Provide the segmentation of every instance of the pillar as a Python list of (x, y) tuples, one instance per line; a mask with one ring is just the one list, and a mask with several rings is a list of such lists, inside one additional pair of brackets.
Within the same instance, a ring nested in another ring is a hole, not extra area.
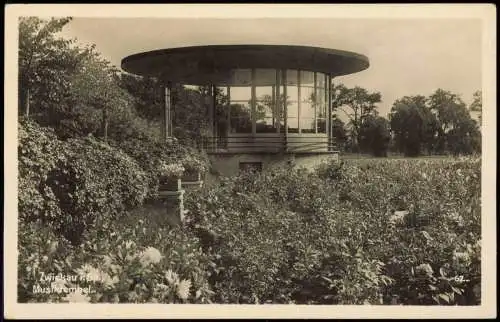
[(183, 200), (184, 194), (184, 190), (183, 189), (176, 191), (159, 191), (159, 197), (165, 208), (166, 214), (165, 218), (168, 223), (172, 225), (181, 225), (184, 221), (184, 213), (185, 213)]

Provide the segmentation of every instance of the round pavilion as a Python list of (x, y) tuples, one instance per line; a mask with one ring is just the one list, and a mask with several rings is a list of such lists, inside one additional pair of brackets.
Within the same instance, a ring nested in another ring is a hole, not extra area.
[(211, 98), (207, 113), (210, 121), (210, 134), (206, 139), (206, 150), (212, 156), (215, 166), (225, 174), (231, 174), (247, 166), (262, 168), (291, 158), (295, 160), (302, 159), (302, 165), (312, 165), (327, 156), (338, 156), (331, 134), (331, 99), (332, 81), (334, 77), (358, 72), (370, 67), (367, 56), (351, 52), (317, 47), (282, 45), (211, 45), (158, 50), (131, 55), (122, 59), (122, 67), (125, 71), (142, 76), (152, 76), (160, 78), (165, 84), (164, 136), (172, 136), (171, 114), (172, 108), (170, 89), (173, 84), (208, 86)]

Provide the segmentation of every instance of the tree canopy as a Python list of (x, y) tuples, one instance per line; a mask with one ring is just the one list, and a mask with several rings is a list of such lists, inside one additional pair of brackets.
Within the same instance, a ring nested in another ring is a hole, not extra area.
[(457, 94), (439, 88), (427, 98), (421, 95), (413, 96), (407, 96), (395, 101), (389, 115), (391, 127), (397, 149), (408, 156), (420, 156), (425, 148), (427, 154), (438, 153), (469, 154), (480, 150), (480, 135), (476, 124), (472, 119), (464, 103)]
[(376, 104), (381, 102), (381, 92), (375, 92), (371, 93), (367, 89), (357, 86), (353, 88), (349, 88), (342, 84), (338, 84), (332, 88), (332, 110), (334, 111), (341, 110), (349, 119), (348, 125), (351, 135), (351, 145), (354, 150), (358, 150), (361, 137), (361, 133), (360, 131), (366, 118), (378, 115), (377, 106)]
[(479, 112), (479, 114), (478, 118), (480, 123), (482, 122), (482, 91), (480, 90), (473, 92), (473, 100), (470, 106), (469, 107), (470, 111), (477, 112)]

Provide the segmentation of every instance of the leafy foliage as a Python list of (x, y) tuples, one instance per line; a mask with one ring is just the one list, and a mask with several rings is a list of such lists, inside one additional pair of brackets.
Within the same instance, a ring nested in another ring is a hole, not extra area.
[(417, 156), (422, 154), (424, 147), (428, 154), (435, 153), (442, 154), (446, 152), (457, 155), (462, 154), (472, 154), (480, 151), (480, 133), (476, 123), (472, 119), (465, 105), (457, 95), (450, 92), (439, 89), (427, 98), (423, 96), (404, 97), (394, 103), (390, 115), (391, 128), (395, 136), (396, 147), (407, 156)]
[(377, 116), (368, 116), (365, 120), (361, 126), (360, 131), (360, 148), (365, 151), (369, 151), (375, 156), (380, 157), (387, 156), (387, 152), (389, 145), (390, 140), (389, 123), (385, 118)]
[[(50, 228), (38, 222), (21, 222), (19, 239), (20, 251), (18, 270), (18, 301), (22, 303), (35, 302), (146, 303), (210, 303), (211, 292), (207, 280), (208, 259), (201, 251), (198, 240), (190, 234), (177, 229), (159, 226), (147, 213), (138, 218), (135, 214), (124, 214), (121, 221), (107, 221), (87, 235), (84, 243), (77, 247), (70, 244), (59, 236)], [(81, 292), (74, 291), (76, 287), (82, 288)]]
[(78, 244), (84, 232), (93, 226), (100, 217), (116, 218), (123, 210), (132, 208), (142, 203), (148, 192), (147, 177), (141, 168), (126, 154), (90, 137), (83, 139), (72, 139), (68, 141), (59, 141), (53, 131), (39, 127), (34, 122), (25, 120), (21, 125), (19, 139), (20, 185), (19, 206), (20, 216), (30, 221), (42, 220), (59, 231), (74, 244)]
[(377, 116), (378, 113), (376, 104), (381, 102), (381, 96), (380, 92), (376, 92), (370, 93), (367, 89), (357, 86), (353, 88), (349, 88), (340, 83), (332, 89), (332, 108), (334, 111), (339, 110), (343, 111), (345, 115), (349, 118), (349, 123), (348, 123), (351, 136), (351, 149), (354, 151), (358, 151), (361, 138), (361, 129), (367, 117), (372, 116)]
[(469, 107), (470, 110), (475, 112), (479, 112), (479, 121), (481, 124), (482, 118), (482, 91), (478, 90), (473, 93), (473, 100), (470, 106)]
[(428, 152), (432, 152), (437, 141), (438, 122), (435, 116), (427, 107), (427, 99), (423, 96), (414, 96), (412, 97), (405, 97), (395, 102), (391, 110), (390, 118), (391, 128), (395, 136), (396, 146), (408, 156), (419, 156), (423, 147), (427, 147)]
[(302, 170), (283, 169), (261, 174), (245, 173), (233, 179), (225, 179), (220, 186), (211, 188), (199, 194), (189, 194), (186, 203), (188, 210), (188, 225), (199, 237), (206, 253), (210, 255), (214, 263), (210, 281), (213, 286), (215, 301), (225, 303), (311, 303), (338, 304), (478, 304), (480, 283), (480, 161), (476, 159), (444, 159), (440, 160), (373, 160), (356, 163), (342, 163), (326, 164), (315, 174)]
[[(36, 17), (20, 17), (19, 22), (19, 96), (19, 113), (30, 114), (39, 114), (50, 115), (45, 120), (56, 117), (61, 111), (61, 107), (67, 103), (67, 93), (71, 86), (69, 76), (76, 70), (79, 59), (80, 51), (73, 46), (75, 40), (68, 40), (55, 36), (72, 18), (43, 20)], [(26, 107), (29, 100), (29, 111)]]
[(439, 122), (438, 137), (439, 142), (444, 145), (445, 149), (456, 155), (461, 154), (470, 154), (476, 151), (480, 151), (480, 133), (477, 124), (473, 121), (465, 104), (459, 96), (448, 91), (439, 89), (429, 97), (429, 107), (431, 111), (435, 112)]

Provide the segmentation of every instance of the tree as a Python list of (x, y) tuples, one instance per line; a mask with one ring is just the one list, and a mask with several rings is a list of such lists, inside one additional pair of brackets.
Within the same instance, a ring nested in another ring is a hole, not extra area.
[(75, 39), (68, 40), (56, 35), (72, 18), (43, 20), (35, 17), (24, 17), (19, 19), (19, 112), (36, 119), (40, 124), (53, 127), (57, 134), (62, 138), (100, 133), (105, 140), (110, 136), (117, 140), (121, 140), (148, 129), (136, 116), (130, 95), (120, 87), (119, 71), (95, 51), (95, 46), (78, 47)]
[(473, 92), (473, 100), (470, 106), (469, 107), (470, 111), (479, 112), (479, 122), (482, 123), (482, 91), (480, 90)]
[(174, 129), (173, 134), (177, 138), (187, 142), (193, 142), (200, 145), (203, 141), (203, 137), (212, 136), (212, 135), (209, 131), (211, 127), (210, 120), (208, 116), (208, 107), (210, 96), (202, 91), (194, 89), (184, 88), (181, 86), (177, 86), (172, 90), (173, 102), (172, 107), (173, 111), (172, 116), (172, 124)]
[(478, 151), (480, 139), (480, 132), (476, 123), (472, 119), (466, 105), (457, 94), (440, 89), (437, 89), (429, 98), (429, 107), (435, 114), (438, 121), (438, 142), (440, 148), (455, 154), (467, 153), (472, 153), (473, 150)]
[(110, 113), (115, 112), (116, 109), (123, 108), (127, 109), (131, 108), (132, 99), (126, 91), (120, 87), (119, 78), (119, 71), (91, 48), (86, 51), (86, 55), (80, 60), (77, 72), (72, 75), (71, 80), (71, 93), (74, 99), (75, 106), (90, 106), (100, 110), (102, 114), (101, 129), (101, 134), (104, 140), (107, 142)]
[(432, 151), (435, 141), (437, 133), (437, 124), (436, 119), (426, 104), (427, 100), (424, 96), (419, 95), (415, 96), (407, 96), (395, 101), (389, 115), (391, 131), (393, 131), (396, 148), (407, 156), (419, 156), (423, 147), (427, 147), (428, 152)]
[(346, 131), (344, 122), (341, 120), (335, 115), (332, 116), (331, 129), (331, 137), (335, 139), (335, 143), (339, 148), (344, 147), (348, 137)]
[(162, 118), (162, 113), (164, 101), (163, 84), (158, 78), (144, 76), (142, 77), (127, 73), (120, 73), (120, 86), (123, 88), (133, 97), (135, 109), (140, 116), (149, 120), (160, 121)]
[(33, 115), (43, 123), (50, 123), (57, 120), (59, 115), (67, 106), (67, 95), (70, 84), (69, 78), (76, 69), (81, 55), (80, 49), (73, 46), (74, 40), (68, 40), (56, 36), (72, 18), (68, 18), (44, 20), (34, 17), (20, 17), (19, 22), (19, 54), (18, 58), (19, 72), (18, 82), (19, 90), (19, 112), (27, 116)]
[(350, 134), (351, 134), (353, 148), (357, 150), (359, 148), (360, 132), (361, 127), (365, 119), (370, 116), (377, 116), (376, 103), (381, 103), (381, 96), (380, 92), (371, 93), (367, 90), (358, 86), (352, 88), (348, 88), (342, 84), (333, 87), (332, 96), (332, 111), (339, 109), (344, 112), (349, 119)]
[(389, 122), (385, 118), (378, 116), (368, 115), (364, 120), (361, 126), (360, 131), (360, 142), (359, 140), (360, 148), (364, 151), (369, 151), (373, 155), (377, 157), (386, 157), (390, 141), (390, 135)]

